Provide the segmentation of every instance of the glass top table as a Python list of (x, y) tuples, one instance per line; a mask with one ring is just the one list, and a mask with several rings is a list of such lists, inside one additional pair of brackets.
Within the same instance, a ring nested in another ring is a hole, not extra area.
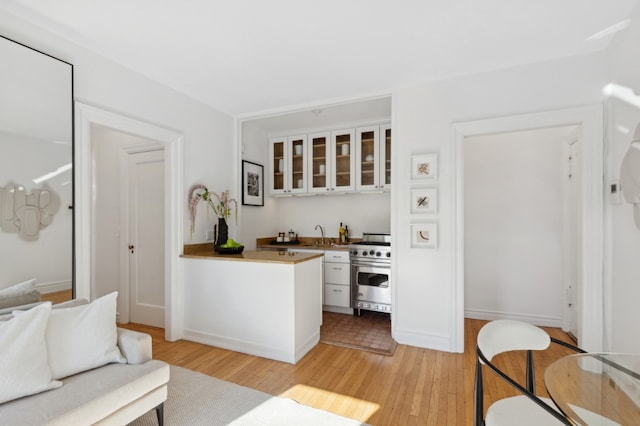
[(640, 354), (587, 353), (566, 356), (551, 364), (544, 372), (545, 385), (550, 396), (563, 413), (574, 423), (580, 425), (640, 425)]

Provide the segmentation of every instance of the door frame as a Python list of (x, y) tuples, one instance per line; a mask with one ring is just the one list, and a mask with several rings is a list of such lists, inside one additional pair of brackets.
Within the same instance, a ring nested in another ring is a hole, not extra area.
[[(120, 322), (127, 324), (130, 320), (130, 291), (131, 287), (130, 270), (130, 259), (128, 245), (131, 241), (130, 234), (130, 228), (131, 224), (130, 219), (130, 188), (129, 181), (130, 177), (129, 170), (129, 160), (131, 154), (141, 153), (153, 151), (163, 151), (163, 159), (165, 156), (164, 145), (158, 142), (149, 141), (149, 143), (139, 144), (123, 147), (120, 154), (120, 163), (121, 169), (120, 184), (120, 234), (121, 238), (120, 253), (120, 295), (122, 304), (122, 308), (120, 314)], [(166, 174), (166, 160), (163, 168)]]
[(75, 127), (76, 143), (74, 152), (75, 202), (76, 256), (75, 260), (76, 282), (76, 298), (92, 299), (93, 272), (91, 267), (94, 254), (91, 244), (94, 225), (92, 195), (93, 178), (91, 125), (95, 124), (156, 141), (163, 145), (165, 152), (165, 169), (164, 182), (166, 195), (165, 204), (165, 338), (171, 342), (182, 338), (184, 328), (182, 266), (179, 256), (182, 250), (183, 232), (183, 179), (182, 175), (183, 137), (181, 133), (79, 102), (75, 102)]
[(581, 268), (582, 282), (578, 315), (579, 323), (578, 337), (581, 347), (589, 351), (601, 351), (603, 347), (604, 314), (603, 303), (603, 264), (604, 260), (603, 183), (604, 170), (603, 147), (603, 108), (601, 104), (595, 105), (458, 123), (453, 124), (451, 128), (451, 163), (453, 183), (452, 209), (455, 213), (455, 222), (452, 249), (453, 262), (452, 267), (453, 284), (451, 288), (450, 343), (452, 352), (464, 352), (464, 176), (463, 172), (464, 158), (463, 142), (466, 137), (570, 125), (580, 126), (581, 154), (581, 173), (582, 219), (581, 230), (583, 235), (581, 253), (582, 261)]

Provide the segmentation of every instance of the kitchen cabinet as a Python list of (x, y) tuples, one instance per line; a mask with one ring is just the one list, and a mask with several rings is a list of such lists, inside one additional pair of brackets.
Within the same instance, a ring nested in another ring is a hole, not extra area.
[(330, 192), (343, 192), (355, 190), (355, 129), (349, 129), (331, 131), (331, 144), (330, 148), (332, 169), (331, 174)]
[(377, 191), (390, 189), (391, 169), (391, 127), (389, 123), (288, 136), (273, 137), (269, 139), (270, 172), (271, 176), (270, 194), (275, 196), (290, 195), (321, 194)]
[(307, 189), (309, 193), (325, 193), (330, 191), (331, 179), (330, 177), (332, 169), (330, 150), (331, 146), (331, 132), (312, 133), (307, 136), (308, 146), (308, 184)]
[(391, 128), (389, 124), (360, 127), (356, 128), (356, 190), (361, 191), (390, 189), (391, 140)]
[(324, 260), (324, 300), (325, 310), (346, 313), (352, 313), (350, 306), (350, 263), (348, 251), (334, 251), (326, 250)]
[(297, 135), (295, 136), (271, 138), (269, 147), (271, 166), (271, 178), (270, 193), (273, 195), (290, 195), (303, 193), (307, 192), (307, 135)]

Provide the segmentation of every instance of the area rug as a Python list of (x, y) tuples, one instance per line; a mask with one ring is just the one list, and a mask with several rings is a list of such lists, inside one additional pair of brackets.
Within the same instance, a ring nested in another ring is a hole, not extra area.
[(328, 344), (373, 352), (389, 356), (393, 355), (397, 344), (391, 336), (391, 323), (389, 314), (363, 310), (360, 317), (352, 315), (329, 312), (323, 312), (323, 324), (321, 328), (320, 341)]
[[(290, 399), (277, 397), (176, 366), (170, 366), (170, 379), (168, 387), (168, 398), (164, 406), (165, 426), (220, 425), (231, 425), (238, 426), (247, 425), (276, 426), (297, 425), (356, 426), (364, 423), (300, 404)], [(133, 426), (157, 426), (155, 409), (129, 424)]]

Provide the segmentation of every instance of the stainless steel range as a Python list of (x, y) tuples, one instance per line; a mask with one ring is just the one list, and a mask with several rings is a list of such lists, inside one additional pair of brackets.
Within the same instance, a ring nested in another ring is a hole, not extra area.
[(361, 243), (349, 245), (351, 270), (351, 306), (354, 310), (354, 314), (360, 315), (360, 309), (391, 313), (392, 308), (391, 301), (391, 280), (390, 276), (391, 262), (391, 234), (364, 233)]

